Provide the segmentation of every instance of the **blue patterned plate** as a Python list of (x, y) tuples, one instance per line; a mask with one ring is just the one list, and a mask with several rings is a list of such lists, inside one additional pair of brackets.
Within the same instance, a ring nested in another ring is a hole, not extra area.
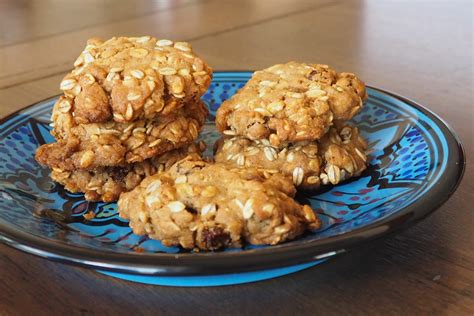
[[(352, 120), (359, 126), (371, 149), (369, 167), (360, 177), (312, 194), (304, 193), (298, 196), (299, 200), (312, 205), (324, 222), (322, 228), (293, 241), (270, 247), (254, 246), (211, 253), (194, 253), (175, 247), (165, 247), (159, 242), (132, 233), (126, 221), (118, 217), (115, 203), (96, 203), (84, 201), (82, 194), (71, 194), (49, 179), (49, 171), (35, 163), (34, 153), (38, 145), (54, 141), (48, 127), (52, 107), (57, 97), (35, 104), (0, 121), (0, 239), (16, 248), (51, 259), (94, 268), (110, 275), (147, 283), (171, 285), (216, 285), (247, 282), (276, 276), (304, 269), (336, 254), (344, 252), (356, 245), (417, 222), (435, 210), (454, 192), (462, 177), (464, 166), (464, 156), (461, 144), (449, 127), (433, 113), (409, 100), (375, 88), (368, 88), (369, 97), (364, 110)], [(214, 114), (221, 102), (229, 97), (249, 79), (250, 72), (217, 72), (208, 92), (203, 98)], [(213, 125), (211, 117), (201, 136), (210, 146), (218, 136)], [(86, 220), (83, 215), (92, 210), (96, 215), (94, 219)]]

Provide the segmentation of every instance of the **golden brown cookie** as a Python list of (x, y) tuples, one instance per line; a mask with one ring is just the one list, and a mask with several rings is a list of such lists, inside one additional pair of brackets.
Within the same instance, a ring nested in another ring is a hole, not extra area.
[(173, 112), (184, 104), (198, 100), (205, 92), (209, 86), (212, 76), (212, 69), (201, 59), (195, 55), (190, 45), (185, 42), (175, 42), (168, 40), (161, 40), (148, 36), (141, 37), (114, 37), (106, 41), (99, 39), (89, 39), (86, 47), (74, 63), (75, 68), (60, 82), (60, 89), (64, 91), (67, 102), (65, 104), (73, 114), (73, 120), (78, 124), (107, 122), (113, 120), (117, 122), (128, 122), (140, 119), (151, 119), (157, 116), (166, 115)]
[(298, 142), (283, 148), (278, 148), (271, 146), (268, 140), (253, 141), (243, 137), (234, 137), (221, 139), (216, 145), (215, 161), (219, 163), (225, 163), (233, 167), (245, 168), (254, 167), (268, 173), (280, 173), (291, 178), (298, 189), (315, 189), (324, 184), (336, 184), (342, 181), (359, 175), (366, 167), (366, 152), (367, 144), (360, 135), (357, 127), (338, 123), (336, 127), (331, 127), (329, 131), (323, 138), (316, 142)]
[(200, 155), (205, 148), (204, 143), (192, 144), (188, 146), (170, 151), (156, 157), (140, 162), (131, 164), (121, 167), (103, 167), (92, 170), (80, 170), (66, 171), (59, 169), (52, 169), (51, 176), (53, 180), (63, 185), (67, 191), (75, 193), (81, 192), (85, 193), (85, 199), (89, 201), (97, 201), (110, 202), (118, 200), (121, 193), (133, 190), (145, 177), (166, 170), (176, 162), (184, 158), (190, 154), (195, 154)]
[(347, 120), (353, 117), (363, 106), (363, 102), (367, 97), (364, 83), (351, 73), (339, 73), (325, 65), (290, 62), (286, 64), (279, 64), (263, 70), (255, 72), (246, 85), (228, 100), (223, 103), (217, 111), (216, 120), (217, 128), (226, 135), (235, 136), (242, 136), (254, 140), (268, 139), (273, 146), (284, 146), (289, 142), (318, 140), (326, 133), (333, 120)]
[(186, 249), (198, 248), (204, 250), (215, 250), (227, 247), (239, 247), (245, 242), (253, 244), (277, 244), (297, 237), (307, 229), (320, 227), (320, 221), (309, 206), (299, 204), (287, 195), (288, 189), (282, 191), (281, 187), (292, 187), (291, 182), (279, 175), (269, 175), (267, 179), (263, 174), (251, 169), (229, 169), (224, 165), (204, 162), (197, 157), (190, 156), (174, 164), (169, 170), (144, 179), (140, 185), (132, 191), (122, 194), (118, 202), (120, 216), (130, 220), (130, 224), (135, 234), (142, 235), (146, 234), (151, 238), (159, 240), (166, 246), (179, 245)]
[(207, 106), (201, 101), (194, 104), (189, 103), (175, 113), (149, 120), (139, 120), (127, 123), (120, 123), (112, 121), (105, 123), (76, 124), (71, 113), (66, 111), (60, 111), (64, 98), (60, 98), (53, 109), (53, 119), (55, 123), (52, 133), (59, 142), (43, 145), (37, 150), (36, 158), (41, 164), (67, 171), (79, 169), (91, 169), (108, 166), (123, 166), (127, 163), (139, 162), (173, 149), (181, 147), (192, 142), (196, 139), (208, 113)]

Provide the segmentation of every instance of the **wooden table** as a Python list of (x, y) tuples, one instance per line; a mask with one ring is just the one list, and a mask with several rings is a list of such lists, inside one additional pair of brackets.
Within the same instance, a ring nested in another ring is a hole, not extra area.
[[(232, 69), (256, 69), (291, 60), (328, 63), (338, 69), (357, 73), (369, 84), (391, 90), (420, 102), (444, 118), (456, 131), (464, 143), (468, 159), (473, 155), (473, 6), (471, 1), (340, 1), (270, 0), (248, 1), (130, 1), (120, 0), (26, 1), (2, 0), (0, 6), (0, 116), (4, 116), (20, 108), (59, 93), (58, 84), (89, 37), (148, 34), (159, 37), (186, 40), (217, 70)], [(220, 288), (174, 288), (134, 284), (100, 275), (93, 271), (52, 262), (0, 245), (0, 315), (55, 315), (188, 314), (344, 314), (385, 314), (474, 315), (474, 237), (473, 230), (474, 186), (470, 180), (474, 174), (469, 160), (463, 183), (449, 201), (428, 219), (408, 230), (370, 244), (316, 267), (296, 274), (258, 283)]]

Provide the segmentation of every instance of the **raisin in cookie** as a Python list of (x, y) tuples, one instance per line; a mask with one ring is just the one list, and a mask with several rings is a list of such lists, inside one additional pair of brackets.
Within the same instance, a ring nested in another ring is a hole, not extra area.
[(64, 185), (65, 189), (71, 192), (76, 193), (80, 192), (85, 193), (85, 199), (89, 201), (97, 201), (110, 202), (118, 200), (121, 193), (131, 191), (146, 177), (162, 171), (166, 170), (176, 162), (191, 154), (196, 154), (200, 155), (205, 148), (204, 143), (194, 144), (167, 152), (162, 155), (140, 162), (131, 164), (121, 167), (101, 167), (94, 170), (84, 170), (80, 169), (71, 171), (66, 171), (56, 168), (52, 170), (51, 175), (52, 179), (60, 184)]
[(67, 171), (79, 169), (91, 169), (108, 166), (122, 166), (127, 163), (139, 162), (170, 150), (184, 146), (192, 142), (196, 139), (208, 113), (207, 106), (203, 103), (187, 104), (176, 113), (148, 120), (139, 120), (127, 123), (110, 122), (104, 123), (76, 124), (70, 112), (63, 113), (59, 110), (64, 99), (60, 98), (53, 111), (53, 117), (55, 124), (52, 133), (59, 142), (43, 145), (37, 150), (36, 158), (41, 164)]
[(299, 204), (287, 195), (288, 191), (281, 191), (281, 186), (292, 187), (291, 181), (278, 175), (266, 177), (251, 168), (230, 170), (224, 165), (204, 162), (197, 157), (190, 156), (178, 162), (167, 171), (145, 178), (139, 186), (130, 192), (122, 194), (118, 202), (120, 216), (130, 220), (130, 226), (137, 235), (147, 234), (150, 238), (159, 240), (166, 246), (181, 246), (188, 249), (197, 248), (204, 250), (215, 250), (227, 247), (239, 247), (245, 242), (253, 244), (277, 244), (297, 237), (307, 229), (320, 227), (320, 221), (309, 206)]
[(280, 173), (291, 178), (298, 189), (316, 189), (322, 184), (335, 184), (352, 177), (358, 176), (366, 167), (366, 152), (367, 144), (360, 135), (357, 127), (340, 124), (335, 124), (338, 126), (331, 127), (329, 131), (323, 138), (316, 142), (299, 142), (291, 144), (284, 148), (276, 148), (270, 145), (269, 140), (255, 141), (242, 137), (223, 138), (216, 143), (215, 156), (216, 162), (229, 164), (234, 167), (244, 168), (249, 167), (256, 167), (267, 173)]
[(226, 135), (239, 135), (253, 140), (268, 139), (273, 146), (284, 146), (287, 142), (312, 141), (320, 139), (332, 124), (333, 120), (347, 120), (353, 117), (361, 108), (367, 96), (364, 83), (351, 73), (338, 73), (326, 65), (290, 62), (286, 64), (279, 64), (263, 70), (255, 72), (246, 85), (228, 100), (223, 103), (217, 111), (216, 120), (217, 128)]
[(140, 119), (150, 119), (160, 115), (167, 115), (184, 104), (199, 99), (209, 87), (212, 76), (212, 70), (203, 60), (196, 56), (188, 43), (157, 39), (149, 36), (141, 37), (115, 37), (106, 41), (94, 38), (89, 40), (85, 49), (74, 63), (75, 68), (61, 80), (60, 86), (69, 102), (74, 121), (79, 124), (106, 122), (113, 120), (117, 122), (128, 122)]

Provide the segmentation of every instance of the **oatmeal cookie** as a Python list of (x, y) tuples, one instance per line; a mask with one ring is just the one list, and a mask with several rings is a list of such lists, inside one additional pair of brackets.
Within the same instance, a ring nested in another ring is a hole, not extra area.
[(148, 36), (141, 37), (114, 37), (106, 41), (95, 38), (88, 40), (86, 47), (74, 63), (75, 68), (61, 80), (60, 88), (64, 93), (68, 101), (68, 106), (72, 112), (74, 121), (78, 124), (99, 123), (113, 120), (117, 122), (128, 122), (140, 119), (151, 119), (157, 116), (170, 114), (186, 103), (198, 100), (205, 92), (210, 84), (212, 76), (212, 69), (201, 59), (195, 55), (190, 45), (185, 42), (175, 42), (168, 40), (161, 40)]
[(85, 193), (85, 199), (89, 201), (98, 201), (109, 202), (116, 201), (119, 197), (121, 193), (131, 191), (146, 177), (162, 171), (166, 170), (176, 162), (191, 154), (195, 154), (200, 155), (205, 148), (204, 143), (193, 144), (185, 147), (167, 152), (162, 155), (148, 159), (144, 161), (131, 164), (121, 167), (103, 167), (92, 170), (84, 170), (80, 169), (71, 171), (66, 171), (56, 168), (52, 170), (51, 175), (53, 180), (63, 185), (67, 191), (75, 193), (81, 192)]
[(208, 113), (207, 106), (203, 103), (187, 104), (176, 113), (150, 120), (139, 120), (128, 123), (109, 122), (105, 123), (75, 124), (73, 117), (69, 112), (63, 113), (59, 111), (64, 98), (60, 98), (56, 104), (52, 114), (55, 124), (52, 133), (58, 141), (54, 143), (43, 145), (37, 150), (36, 158), (41, 164), (67, 171), (79, 169), (93, 169), (98, 167), (115, 166), (123, 166), (127, 163), (139, 162), (173, 149), (181, 147), (192, 142), (196, 139)]
[(339, 73), (325, 65), (290, 62), (286, 64), (279, 64), (263, 70), (255, 72), (246, 85), (228, 100), (223, 103), (217, 111), (216, 120), (217, 128), (226, 135), (232, 135), (243, 136), (253, 140), (268, 139), (273, 146), (285, 146), (286, 142), (311, 141), (320, 139), (332, 124), (333, 120), (347, 120), (353, 117), (361, 108), (367, 96), (364, 83), (351, 73)]
[(253, 244), (277, 244), (297, 237), (307, 229), (320, 227), (320, 222), (311, 208), (307, 205), (302, 206), (281, 190), (281, 186), (292, 187), (291, 182), (279, 175), (269, 175), (267, 179), (262, 173), (255, 172), (252, 168), (231, 170), (225, 165), (208, 163), (191, 156), (178, 162), (167, 171), (146, 178), (133, 191), (122, 194), (118, 202), (120, 216), (130, 220), (130, 224), (135, 234), (142, 235), (146, 234), (151, 238), (159, 240), (166, 246), (181, 246), (188, 249), (197, 248), (204, 250), (215, 250), (227, 247), (240, 247), (244, 241)]
[(337, 123), (335, 127), (331, 127), (329, 131), (323, 138), (316, 142), (296, 142), (282, 149), (271, 146), (268, 140), (254, 141), (239, 136), (219, 140), (216, 144), (215, 160), (219, 163), (225, 163), (235, 167), (245, 168), (250, 167), (256, 167), (267, 173), (280, 173), (291, 178), (298, 189), (313, 190), (324, 184), (335, 184), (352, 177), (358, 176), (366, 167), (366, 152), (367, 144), (360, 135), (357, 127)]

